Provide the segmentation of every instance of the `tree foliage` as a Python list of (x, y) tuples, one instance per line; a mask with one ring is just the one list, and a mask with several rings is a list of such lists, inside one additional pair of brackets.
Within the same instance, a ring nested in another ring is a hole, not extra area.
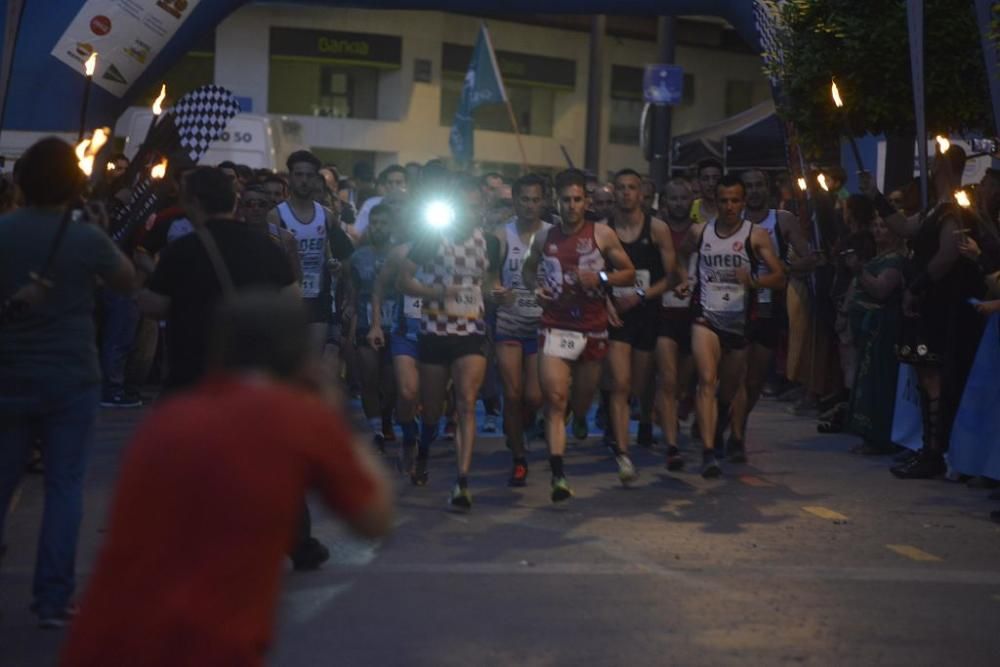
[[(795, 124), (804, 147), (813, 152), (836, 141), (844, 126), (843, 112), (834, 106), (830, 90), (831, 79), (836, 80), (844, 101), (850, 131), (855, 134), (915, 135), (915, 120), (905, 0), (786, 0), (779, 9), (784, 27), (778, 38), (783, 51), (783, 62), (770, 68), (782, 81), (782, 98), (778, 102), (780, 113)], [(925, 87), (927, 123), (929, 132), (962, 132), (992, 128), (992, 116), (977, 23), (970, 0), (925, 0)]]

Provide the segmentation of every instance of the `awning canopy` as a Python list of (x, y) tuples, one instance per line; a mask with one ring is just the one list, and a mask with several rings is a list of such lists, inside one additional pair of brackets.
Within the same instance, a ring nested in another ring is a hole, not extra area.
[(774, 102), (769, 100), (740, 113), (695, 131), (675, 137), (673, 143), (673, 158), (672, 165), (674, 169), (683, 169), (695, 166), (699, 160), (711, 157), (723, 162), (726, 167), (741, 168), (756, 167), (776, 169), (786, 167), (784, 140), (781, 122), (776, 113)]

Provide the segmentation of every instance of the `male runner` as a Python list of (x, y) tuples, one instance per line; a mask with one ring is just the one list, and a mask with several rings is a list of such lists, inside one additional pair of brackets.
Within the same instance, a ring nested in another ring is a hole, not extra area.
[(706, 158), (698, 162), (696, 173), (701, 194), (700, 198), (696, 199), (692, 207), (691, 217), (696, 223), (703, 224), (713, 221), (717, 218), (719, 210), (716, 200), (716, 187), (723, 174), (723, 166), (719, 161), (713, 158)]
[[(679, 419), (678, 414), (678, 400), (684, 388), (689, 386), (694, 370), (693, 359), (691, 355), (691, 326), (692, 322), (690, 285), (686, 282), (663, 293), (656, 349), (656, 359), (660, 382), (659, 402), (661, 426), (667, 446), (666, 465), (669, 470), (680, 470), (685, 464), (678, 446)], [(673, 244), (677, 251), (677, 265), (685, 268), (678, 272), (688, 276), (696, 273), (697, 252), (690, 252), (694, 246), (685, 248), (685, 241), (695, 224), (690, 216), (693, 193), (687, 180), (679, 178), (669, 181), (665, 189), (661, 211), (665, 211)]]
[[(741, 424), (738, 432), (745, 436), (747, 420), (759, 398), (783, 330), (787, 327), (780, 291), (765, 289), (756, 290), (755, 308), (747, 331), (748, 342), (746, 380), (734, 399), (732, 407), (732, 422)], [(792, 213), (769, 208), (770, 193), (767, 178), (763, 171), (752, 169), (743, 173), (741, 178), (746, 190), (745, 219), (768, 232), (775, 255), (794, 272), (807, 272), (814, 268), (822, 256), (813, 252), (798, 222)], [(726, 446), (726, 459), (734, 463), (746, 463), (745, 440), (736, 438), (733, 430)], [(768, 274), (767, 265), (757, 265), (758, 277)], [(788, 247), (794, 248), (796, 260), (788, 262)]]
[[(557, 175), (556, 184), (561, 223), (536, 236), (522, 270), (523, 283), (529, 289), (534, 289), (543, 309), (541, 321), (539, 372), (546, 413), (546, 433), (550, 451), (553, 502), (565, 501), (573, 495), (562, 468), (566, 445), (565, 419), (572, 380), (574, 414), (586, 414), (601, 374), (601, 363), (608, 353), (607, 330), (609, 322), (620, 324), (617, 315), (609, 307), (608, 295), (611, 288), (635, 285), (635, 270), (618, 237), (610, 227), (587, 221), (584, 214), (588, 205), (585, 174), (572, 168)], [(617, 458), (620, 479), (626, 484), (635, 478), (634, 466), (625, 454)], [(614, 272), (605, 271), (609, 263)], [(540, 278), (535, 280), (540, 267)]]
[(480, 229), (482, 197), (478, 181), (465, 177), (451, 187), (454, 219), (437, 233), (428, 233), (415, 241), (401, 267), (400, 287), (404, 293), (421, 298), (422, 306), (418, 353), (423, 424), (415, 469), (411, 479), (415, 485), (426, 485), (429, 448), (437, 435), (448, 379), (453, 381), (458, 426), (455, 438), (458, 474), (449, 501), (451, 508), (460, 511), (471, 510), (472, 498), (468, 488), (468, 477), (476, 429), (475, 402), (486, 371), (486, 330), (483, 291), (491, 292), (496, 283), (498, 251), (496, 236), (484, 235)]
[[(699, 430), (703, 445), (702, 477), (718, 477), (722, 472), (714, 450), (716, 427), (720, 415), (727, 420), (731, 402), (744, 381), (746, 366), (746, 336), (753, 290), (764, 288), (781, 289), (785, 283), (784, 271), (775, 253), (768, 233), (743, 218), (746, 190), (739, 177), (728, 175), (720, 180), (715, 193), (720, 215), (713, 223), (692, 226), (684, 245), (698, 247), (697, 282), (693, 299), (692, 347), (699, 379), (696, 402)], [(743, 440), (742, 424), (734, 424), (734, 438)], [(759, 264), (767, 265), (768, 273), (755, 278)]]
[(537, 360), (539, 323), (542, 311), (534, 292), (525, 288), (522, 276), (522, 266), (536, 235), (545, 233), (552, 226), (541, 221), (545, 183), (542, 178), (534, 174), (528, 174), (515, 181), (512, 190), (516, 216), (496, 231), (502, 259), (501, 287), (493, 293), (497, 303), (495, 344), (499, 370), (504, 389), (503, 411), (506, 440), (513, 457), (513, 466), (509, 486), (524, 486), (528, 475), (524, 429), (533, 419), (542, 402)]
[[(302, 296), (309, 315), (311, 343), (322, 352), (330, 341), (330, 329), (339, 325), (334, 316), (334, 293), (342, 262), (353, 252), (353, 244), (341, 229), (335, 214), (315, 201), (316, 186), (322, 182), (319, 173), (321, 162), (310, 151), (300, 150), (291, 154), (286, 163), (289, 173), (290, 197), (268, 212), (267, 222), (287, 228), (297, 239), (300, 259)], [(324, 360), (333, 379), (339, 375), (339, 350), (324, 351)], [(333, 344), (339, 347), (339, 340), (334, 340)]]
[(675, 255), (670, 231), (665, 222), (654, 217), (643, 208), (642, 177), (633, 169), (623, 169), (614, 176), (616, 205), (611, 224), (636, 270), (636, 284), (613, 289), (615, 307), (623, 323), (622, 327), (612, 327), (609, 332), (610, 343), (606, 366), (610, 381), (609, 422), (614, 439), (609, 443), (617, 456), (627, 455), (629, 440), (629, 396), (641, 399), (639, 444), (652, 444), (651, 406), (643, 400), (653, 367), (652, 353), (656, 345), (659, 302), (667, 289), (670, 275), (674, 272)]
[[(377, 347), (369, 344), (369, 337), (375, 320), (372, 296), (376, 279), (391, 250), (391, 233), (395, 217), (394, 209), (383, 203), (370, 209), (366, 244), (357, 250), (345, 264), (345, 273), (350, 276), (345, 311), (351, 313), (351, 336), (355, 341), (359, 360), (362, 407), (373, 433), (374, 444), (379, 451), (384, 451), (383, 406), (390, 405), (394, 392), (393, 369), (390, 352), (384, 345)], [(379, 327), (391, 325), (395, 318), (396, 298), (394, 292), (382, 293), (379, 303)]]

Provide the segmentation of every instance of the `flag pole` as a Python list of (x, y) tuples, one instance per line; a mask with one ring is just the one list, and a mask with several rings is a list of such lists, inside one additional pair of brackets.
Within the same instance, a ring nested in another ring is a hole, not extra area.
[(511, 123), (517, 142), (521, 156), (522, 167), (525, 174), (529, 172), (526, 154), (518, 124), (509, 97), (506, 101), (506, 105)]
[(496, 57), (492, 42), (492, 39), (485, 21), (481, 25), (482, 34), (487, 44), (487, 50), (502, 93), (503, 99), (507, 109), (512, 128), (514, 132), (521, 156), (522, 167), (524, 173), (528, 173), (528, 167), (526, 153), (519, 127), (510, 99), (508, 95)]

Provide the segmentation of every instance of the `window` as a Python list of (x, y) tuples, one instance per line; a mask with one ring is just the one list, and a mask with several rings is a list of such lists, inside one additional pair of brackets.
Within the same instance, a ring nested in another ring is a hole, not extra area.
[(377, 117), (377, 105), (379, 69), (365, 66), (336, 65), (271, 58), (268, 112), (328, 117), (373, 119)]
[[(610, 125), (609, 139), (611, 143), (626, 145), (638, 145), (640, 141), (640, 124), (642, 112), (645, 105), (642, 91), (644, 68), (616, 65), (612, 65), (611, 80)], [(692, 74), (684, 73), (684, 87), (680, 107), (689, 106), (694, 103), (694, 78)]]
[[(521, 133), (526, 135), (553, 136), (555, 90), (536, 86), (508, 84), (506, 90)], [(440, 125), (451, 126), (460, 100), (464, 77), (447, 71), (442, 78), (440, 114)], [(509, 115), (505, 104), (493, 104), (480, 107), (473, 114), (476, 129), (504, 132), (513, 132)]]

